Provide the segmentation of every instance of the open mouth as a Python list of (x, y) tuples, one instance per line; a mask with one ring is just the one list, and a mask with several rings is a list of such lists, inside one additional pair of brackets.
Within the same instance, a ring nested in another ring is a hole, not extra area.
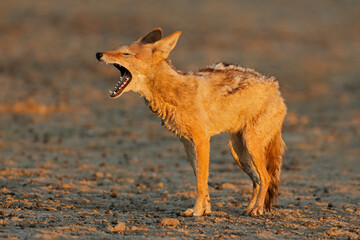
[(114, 98), (115, 97), (119, 96), (130, 82), (132, 78), (132, 76), (129, 70), (128, 70), (124, 67), (118, 64), (113, 64), (120, 72), (121, 75), (119, 80), (113, 91), (110, 90), (110, 97)]

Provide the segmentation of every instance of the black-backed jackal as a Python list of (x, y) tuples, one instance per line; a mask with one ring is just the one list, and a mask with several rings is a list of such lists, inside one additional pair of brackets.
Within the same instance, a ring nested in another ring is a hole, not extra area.
[(229, 145), (232, 155), (239, 166), (251, 179), (253, 183), (253, 191), (252, 198), (246, 212), (250, 215), (261, 215), (265, 209), (270, 210), (271, 205), (277, 200), (280, 181), (280, 173), (285, 145), (282, 138), (281, 129), (286, 111), (286, 107), (279, 91), (278, 82), (273, 78), (266, 77), (253, 70), (237, 66), (220, 63), (193, 73), (183, 73), (176, 70), (167, 59), (169, 54), (175, 46), (181, 33), (178, 31), (163, 39), (161, 28), (156, 28), (144, 37), (127, 46), (123, 46), (116, 50), (96, 53), (96, 58), (100, 61), (108, 64), (112, 64), (120, 71), (121, 76), (114, 90), (110, 92), (110, 96), (115, 98), (128, 91), (133, 91), (142, 95), (147, 101), (151, 110), (162, 119), (166, 127), (177, 135), (184, 145), (186, 153), (195, 173), (197, 184), (197, 198), (194, 208), (186, 210), (183, 214), (189, 216), (199, 216), (209, 214), (211, 209), (208, 187), (209, 157), (209, 141), (211, 136), (227, 131), (230, 135)]

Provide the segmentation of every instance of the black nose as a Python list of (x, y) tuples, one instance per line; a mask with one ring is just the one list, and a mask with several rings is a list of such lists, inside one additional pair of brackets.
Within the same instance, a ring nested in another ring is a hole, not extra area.
[(103, 55), (103, 53), (99, 52), (97, 52), (96, 55), (97, 60), (100, 61), (100, 60)]

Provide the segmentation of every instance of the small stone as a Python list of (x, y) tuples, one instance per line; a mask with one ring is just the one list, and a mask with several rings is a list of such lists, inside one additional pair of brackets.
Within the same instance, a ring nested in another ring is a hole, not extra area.
[(95, 174), (96, 178), (103, 178), (104, 177), (104, 173), (102, 172), (96, 172)]
[(114, 189), (112, 189), (111, 192), (110, 196), (112, 197), (110, 198), (116, 198), (117, 196), (116, 190)]
[(43, 203), (39, 202), (36, 204), (36, 207), (43, 207), (45, 205)]
[(355, 212), (354, 211), (353, 209), (349, 208), (345, 208), (344, 211), (351, 213)]
[(57, 211), (57, 209), (52, 207), (48, 207), (44, 210), (49, 211)]
[(226, 217), (227, 213), (218, 211), (214, 213), (216, 214), (215, 215), (218, 217)]
[(303, 225), (307, 227), (311, 225), (311, 223), (312, 222), (308, 221), (303, 224)]
[(132, 231), (141, 230), (141, 228), (136, 226), (132, 226), (130, 230)]
[(230, 208), (234, 207), (235, 206), (231, 203), (227, 203), (227, 205), (226, 206)]
[(223, 183), (221, 186), (222, 189), (229, 189), (235, 191), (239, 190), (238, 189), (238, 186), (235, 185), (231, 183)]
[(119, 222), (118, 224), (113, 227), (114, 231), (123, 232), (126, 228), (126, 226), (124, 222)]
[(343, 230), (335, 228), (333, 228), (327, 231), (326, 232), (327, 235), (333, 238), (343, 234)]
[(179, 220), (171, 218), (166, 218), (161, 220), (161, 224), (165, 226), (176, 226), (180, 224)]
[(61, 187), (64, 189), (70, 189), (71, 188), (70, 184), (66, 183), (62, 183), (64, 184), (61, 184)]

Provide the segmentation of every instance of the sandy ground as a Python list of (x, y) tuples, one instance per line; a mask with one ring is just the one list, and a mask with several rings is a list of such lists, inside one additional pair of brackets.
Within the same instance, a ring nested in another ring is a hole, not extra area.
[[(255, 239), (324, 238), (355, 239), (360, 238), (360, 110), (360, 3), (356, 1), (189, 1), (38, 1), (17, 0), (0, 2), (0, 235), (0, 239), (107, 239), (130, 238)], [(217, 61), (234, 62), (277, 77), (289, 110), (284, 127), (284, 137), (287, 144), (279, 201), (272, 212), (260, 217), (242, 216), (251, 196), (251, 182), (236, 165), (229, 154), (226, 134), (212, 138), (210, 181), (213, 213), (210, 217), (186, 218), (180, 215), (181, 211), (193, 206), (195, 199), (195, 179), (181, 144), (161, 126), (161, 121), (151, 114), (139, 96), (129, 93), (114, 101), (108, 97), (108, 90), (113, 88), (118, 78), (118, 70), (97, 63), (94, 55), (96, 51), (108, 50), (133, 41), (159, 25), (167, 35), (177, 30), (184, 31), (178, 45), (170, 57), (177, 69), (194, 70)]]

